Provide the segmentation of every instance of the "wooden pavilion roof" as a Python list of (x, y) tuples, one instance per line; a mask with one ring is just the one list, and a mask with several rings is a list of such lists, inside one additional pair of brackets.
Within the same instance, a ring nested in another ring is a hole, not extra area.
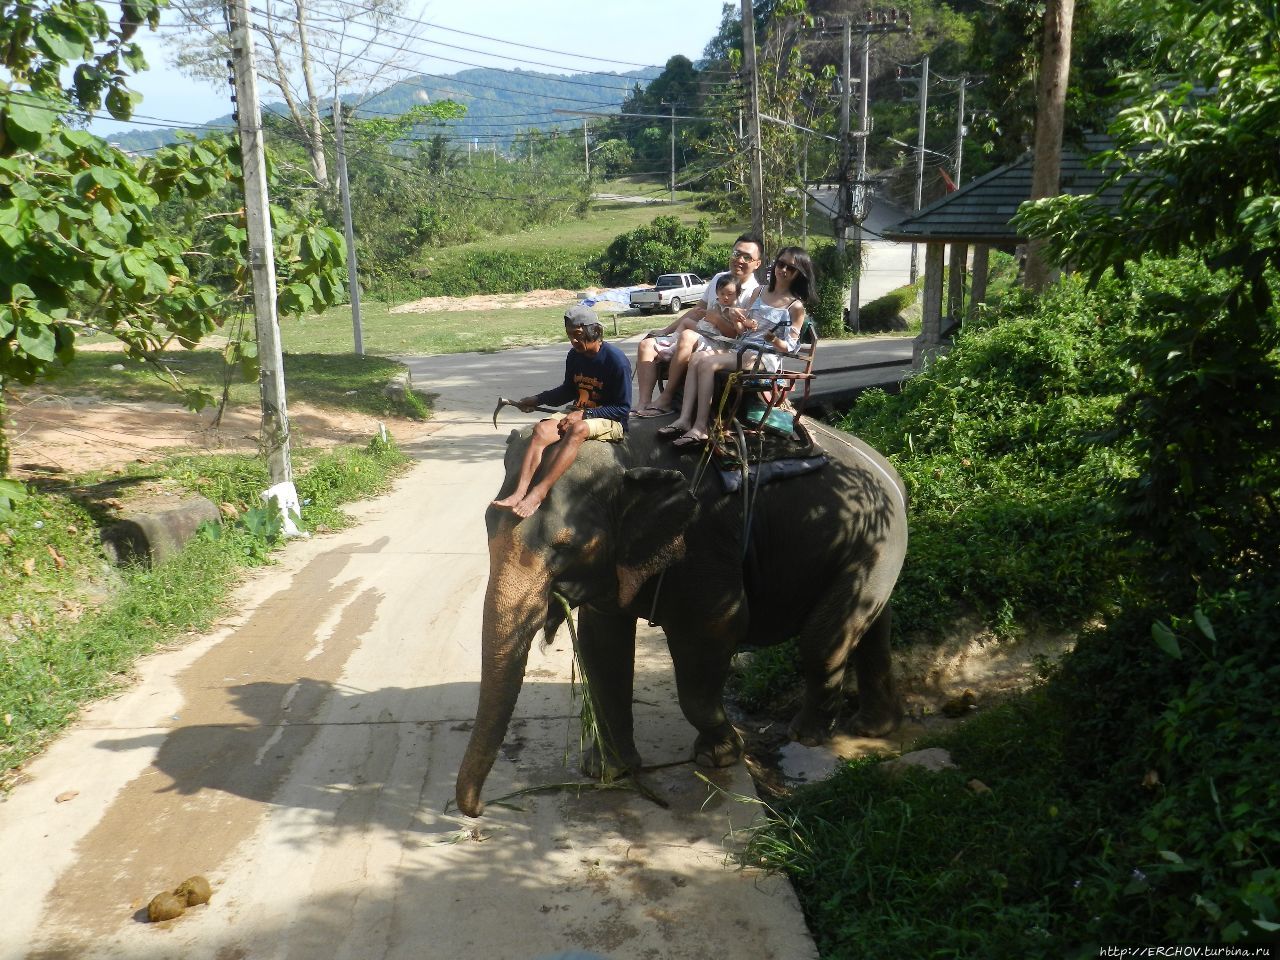
[[(906, 218), (882, 230), (881, 235), (890, 241), (986, 244), (996, 246), (1013, 245), (1027, 240), (1009, 223), (1019, 206), (1031, 197), (1032, 155), (1029, 151), (1017, 160), (991, 171)], [(1100, 188), (1110, 172), (1108, 168), (1087, 165), (1087, 158), (1111, 146), (1111, 139), (1103, 135), (1086, 136), (1082, 149), (1064, 149), (1061, 156), (1060, 186), (1063, 193), (1077, 195), (1098, 193), (1108, 204), (1117, 205), (1127, 185), (1127, 178), (1099, 193)]]

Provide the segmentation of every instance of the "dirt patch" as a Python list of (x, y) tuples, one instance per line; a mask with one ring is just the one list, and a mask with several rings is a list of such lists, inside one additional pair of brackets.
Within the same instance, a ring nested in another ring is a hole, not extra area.
[(454, 297), (444, 296), (423, 298), (391, 308), (390, 313), (426, 313), (448, 311), (472, 311), (566, 306), (599, 291), (593, 288), (581, 291), (562, 289), (539, 290), (522, 293), (516, 293)]
[[(258, 450), (260, 415), (256, 409), (227, 409), (217, 427), (213, 423), (214, 411), (195, 413), (177, 404), (154, 402), (127, 403), (91, 397), (67, 397), (27, 393), (9, 403), (6, 422), (12, 475), (18, 480), (58, 473), (72, 475), (98, 470), (110, 470), (131, 462), (151, 462), (175, 451), (249, 453)], [(288, 406), (293, 443), (325, 447), (348, 443), (362, 443), (374, 436), (381, 421), (399, 444), (410, 442), (437, 428), (429, 424), (394, 418), (382, 419), (358, 412), (323, 409), (299, 401)]]

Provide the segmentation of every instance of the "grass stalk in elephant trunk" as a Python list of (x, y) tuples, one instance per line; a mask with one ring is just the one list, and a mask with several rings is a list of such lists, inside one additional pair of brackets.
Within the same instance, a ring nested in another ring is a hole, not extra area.
[(579, 657), (577, 629), (572, 616), (572, 609), (567, 599), (560, 592), (553, 591), (551, 596), (563, 608), (565, 625), (570, 635), (573, 654), (571, 674), (571, 697), (575, 698), (580, 684), (582, 704), (579, 716), (579, 750), (583, 751), (589, 742), (600, 743), (600, 733), (591, 703), (589, 683)]

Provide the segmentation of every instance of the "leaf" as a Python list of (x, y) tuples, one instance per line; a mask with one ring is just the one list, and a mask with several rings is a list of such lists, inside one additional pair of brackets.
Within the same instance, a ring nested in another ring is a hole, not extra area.
[(17, 342), (22, 351), (32, 358), (52, 362), (56, 356), (57, 344), (53, 330), (46, 324), (36, 322), (25, 317), (18, 325)]
[(55, 803), (61, 804), (70, 801), (79, 795), (79, 791), (73, 789), (64, 791), (55, 797)]
[(11, 94), (4, 108), (4, 123), (6, 131), (19, 146), (29, 150), (35, 150), (52, 130), (62, 109), (56, 101), (30, 93), (24, 92), (19, 95), (27, 101), (17, 99)]
[(87, 44), (86, 37), (75, 25), (47, 15), (37, 26), (34, 32), (35, 44), (52, 59), (62, 64), (81, 58), (85, 53)]
[(24, 574), (29, 577), (34, 576), (35, 570), (35, 560), (33, 557), (29, 557), (24, 560), (21, 566)]
[(1211, 641), (1216, 642), (1216, 636), (1212, 625), (1207, 617), (1199, 607), (1194, 609), (1193, 618), (1197, 627), (1205, 637)]
[(1152, 635), (1155, 642), (1161, 650), (1176, 660), (1181, 660), (1180, 647), (1176, 636), (1170, 628), (1162, 622), (1156, 621), (1152, 626)]

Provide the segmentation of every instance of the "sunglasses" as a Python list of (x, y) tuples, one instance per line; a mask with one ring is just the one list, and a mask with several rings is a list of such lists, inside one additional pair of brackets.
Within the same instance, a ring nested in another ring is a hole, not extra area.
[(755, 261), (757, 259), (756, 255), (747, 251), (735, 249), (732, 253), (732, 258), (736, 260), (741, 260), (749, 262)]
[(776, 269), (783, 270), (794, 273), (799, 271), (797, 265), (791, 262), (783, 261), (776, 261), (774, 265)]

